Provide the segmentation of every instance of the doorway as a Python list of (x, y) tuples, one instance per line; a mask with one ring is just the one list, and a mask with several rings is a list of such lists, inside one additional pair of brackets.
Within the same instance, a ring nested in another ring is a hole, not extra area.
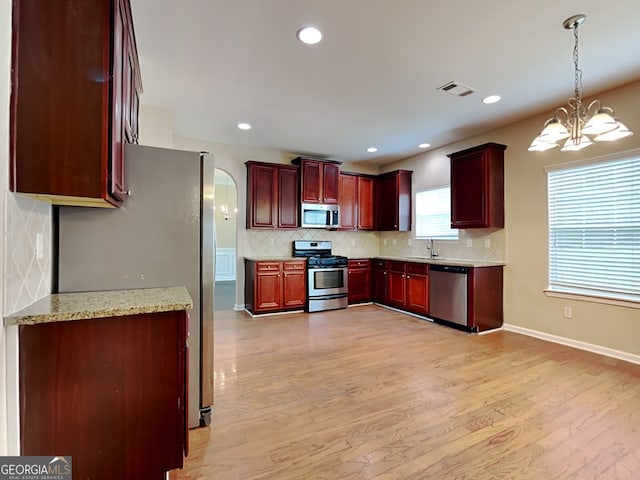
[(216, 239), (215, 246), (216, 259), (215, 264), (215, 286), (214, 311), (234, 310), (236, 297), (236, 289), (237, 277), (236, 273), (237, 229), (237, 188), (234, 179), (224, 170), (215, 167), (214, 178), (214, 196), (215, 230)]

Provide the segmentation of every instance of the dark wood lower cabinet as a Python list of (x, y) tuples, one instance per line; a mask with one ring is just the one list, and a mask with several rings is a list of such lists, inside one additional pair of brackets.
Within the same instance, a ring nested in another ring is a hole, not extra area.
[(257, 314), (305, 308), (307, 302), (306, 279), (306, 260), (264, 261), (245, 260), (245, 306), (248, 311)]
[(406, 286), (405, 309), (417, 314), (424, 315), (428, 314), (428, 304), (429, 287), (428, 264), (408, 263), (405, 264), (406, 278)]
[(383, 304), (387, 304), (388, 300), (388, 268), (386, 260), (374, 259), (373, 262), (373, 290), (372, 294), (374, 303), (375, 302)]
[(19, 334), (21, 455), (72, 456), (73, 478), (98, 480), (125, 479), (163, 480), (167, 471), (182, 467), (187, 435), (186, 409), (187, 401), (187, 312), (176, 311), (20, 326)]
[(348, 296), (348, 300), (349, 304), (363, 303), (371, 301), (371, 261), (368, 259), (363, 259), (359, 260), (348, 260), (348, 287), (349, 291)]

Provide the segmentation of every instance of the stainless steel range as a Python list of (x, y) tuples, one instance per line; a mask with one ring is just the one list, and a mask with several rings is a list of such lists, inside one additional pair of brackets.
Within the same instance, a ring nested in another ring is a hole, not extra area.
[(310, 312), (344, 308), (348, 307), (348, 290), (347, 257), (332, 255), (332, 241), (305, 241), (299, 240), (293, 242), (293, 256), (307, 258), (307, 268), (308, 310)]

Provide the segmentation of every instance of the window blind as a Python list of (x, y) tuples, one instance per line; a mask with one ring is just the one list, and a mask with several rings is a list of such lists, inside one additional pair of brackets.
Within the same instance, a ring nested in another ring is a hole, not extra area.
[(621, 159), (548, 171), (549, 241), (549, 288), (554, 290), (613, 298), (619, 298), (640, 301), (640, 154), (631, 158)]
[(451, 229), (451, 201), (450, 186), (416, 192), (415, 202), (416, 220), (416, 237), (421, 238), (452, 239), (458, 239), (458, 229)]

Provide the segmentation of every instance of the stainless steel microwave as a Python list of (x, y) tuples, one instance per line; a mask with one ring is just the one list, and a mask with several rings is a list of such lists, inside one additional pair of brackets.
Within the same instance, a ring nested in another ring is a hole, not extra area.
[(339, 205), (317, 204), (313, 204), (303, 203), (301, 206), (301, 228), (316, 228), (335, 229), (339, 228)]

